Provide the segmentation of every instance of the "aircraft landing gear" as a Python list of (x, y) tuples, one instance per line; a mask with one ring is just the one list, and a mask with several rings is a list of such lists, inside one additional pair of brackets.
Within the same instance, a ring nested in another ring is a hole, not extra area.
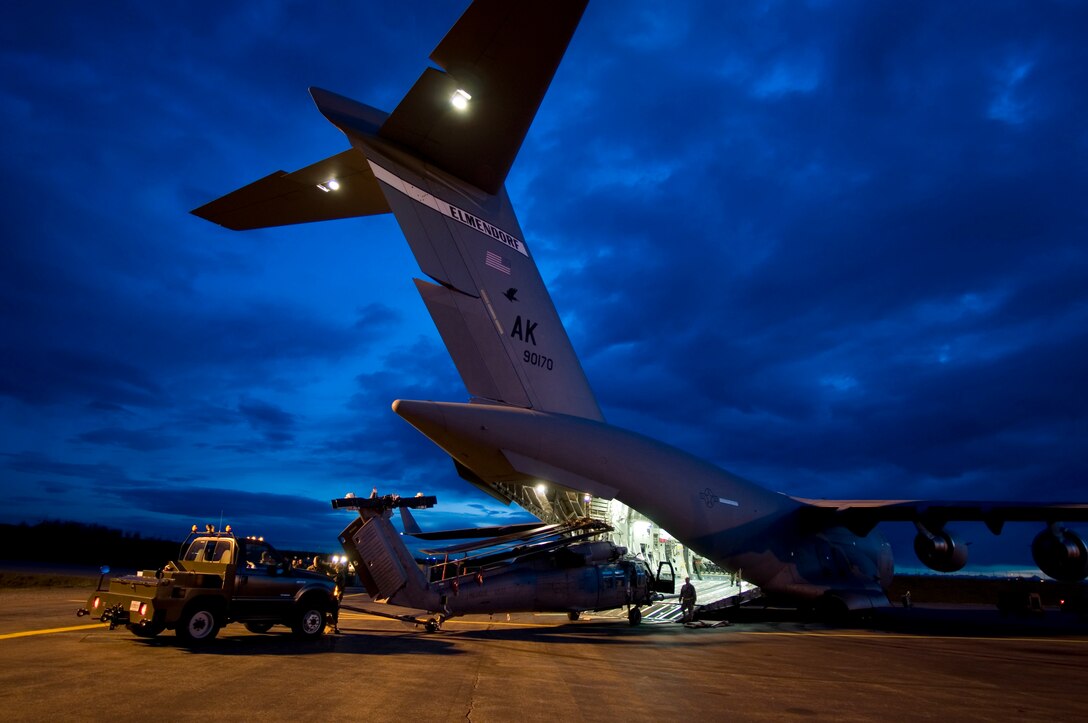
[(641, 623), (642, 617), (641, 610), (637, 607), (633, 607), (628, 610), (628, 620), (630, 626), (637, 626)]
[(429, 618), (424, 625), (426, 632), (431, 633), (437, 632), (441, 627), (441, 619), (437, 618)]

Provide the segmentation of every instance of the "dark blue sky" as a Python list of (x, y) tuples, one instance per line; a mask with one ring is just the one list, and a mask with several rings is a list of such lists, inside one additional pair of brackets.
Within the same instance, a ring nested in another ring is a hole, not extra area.
[[(520, 221), (610, 422), (656, 436), (782, 492), (809, 497), (1088, 500), (1088, 6), (1075, 2), (592, 2), (507, 183)], [(237, 233), (194, 218), (189, 210), (277, 169), (291, 171), (347, 148), (346, 139), (315, 110), (306, 89), (314, 84), (390, 110), (407, 90), (466, 2), (306, 3), (18, 3), (0, 24), (3, 258), (0, 273), (0, 520), (79, 519), (174, 538), (194, 522), (223, 519), (282, 544), (332, 549), (348, 514), (331, 512), (328, 500), (352, 489), (436, 493), (441, 507), (423, 523), (469, 525), (520, 517), (459, 481), (445, 455), (390, 411), (393, 398), (465, 399), (464, 389), (410, 280), (419, 271), (391, 216)], [(985, 560), (1025, 558), (972, 531)]]

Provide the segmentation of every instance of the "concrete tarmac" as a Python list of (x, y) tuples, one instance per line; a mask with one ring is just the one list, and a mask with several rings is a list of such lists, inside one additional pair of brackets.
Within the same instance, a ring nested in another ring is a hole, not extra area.
[(342, 633), (310, 644), (294, 640), (284, 627), (256, 636), (237, 623), (224, 628), (216, 641), (198, 653), (181, 646), (171, 631), (149, 642), (73, 615), (86, 602), (81, 590), (0, 590), (0, 720), (255, 720), (478, 721), (835, 720), (1065, 720), (1083, 718), (1088, 707), (1088, 630), (1082, 625), (1071, 627), (1053, 611), (1045, 622), (1002, 622), (986, 610), (910, 610), (871, 628), (840, 629), (796, 621), (755, 620), (721, 628), (691, 629), (675, 624), (629, 627), (624, 619), (594, 616), (571, 623), (561, 615), (476, 616), (448, 621), (441, 632), (430, 634), (391, 620), (346, 611), (341, 618)]

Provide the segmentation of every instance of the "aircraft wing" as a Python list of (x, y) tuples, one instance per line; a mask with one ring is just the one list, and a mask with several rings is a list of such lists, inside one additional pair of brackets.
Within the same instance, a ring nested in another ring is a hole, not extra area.
[(799, 512), (803, 519), (821, 527), (840, 525), (862, 536), (867, 535), (879, 522), (892, 521), (919, 522), (926, 526), (938, 528), (951, 521), (976, 521), (985, 523), (994, 534), (999, 534), (1005, 522), (1043, 522), (1049, 524), (1060, 522), (1088, 522), (1088, 503), (1036, 503), (997, 501), (890, 500), (826, 500), (793, 498), (804, 505)]

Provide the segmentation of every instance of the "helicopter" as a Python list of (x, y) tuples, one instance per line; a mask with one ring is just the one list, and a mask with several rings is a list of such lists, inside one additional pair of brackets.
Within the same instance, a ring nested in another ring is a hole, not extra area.
[[(523, 612), (565, 612), (573, 622), (584, 612), (626, 608), (628, 621), (633, 627), (642, 621), (641, 608), (674, 593), (676, 575), (671, 562), (662, 561), (655, 574), (646, 561), (602, 537), (613, 529), (599, 520), (581, 519), (555, 524), (533, 523), (424, 533), (408, 510), (432, 508), (438, 503), (435, 496), (400, 497), (394, 494), (379, 496), (375, 493), (369, 498), (349, 497), (332, 500), (334, 509), (352, 509), (359, 513), (338, 538), (374, 604), (358, 610), (421, 625), (429, 632), (437, 631), (448, 618), (465, 615)], [(450, 546), (420, 550), (423, 558), (414, 557), (391, 521), (393, 509), (400, 509), (407, 534), (426, 540), (475, 539)]]

